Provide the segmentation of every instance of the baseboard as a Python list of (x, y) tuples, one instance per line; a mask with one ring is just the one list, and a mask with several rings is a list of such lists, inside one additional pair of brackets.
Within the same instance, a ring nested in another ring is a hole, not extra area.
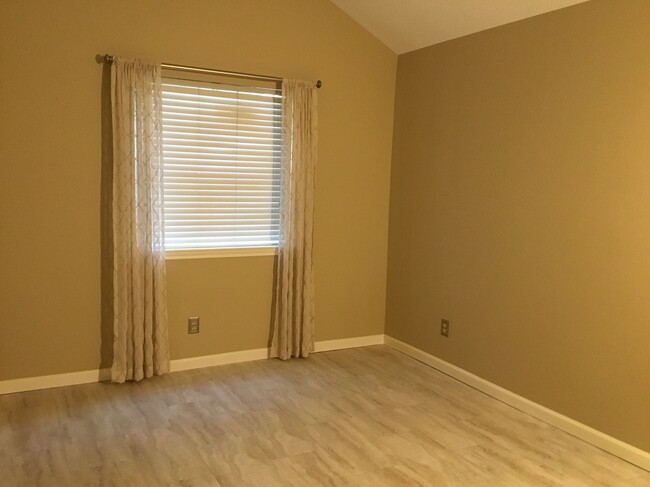
[(486, 394), (589, 443), (646, 470), (650, 471), (650, 453), (626, 443), (516, 394), (452, 364), (410, 345), (389, 336), (385, 336), (385, 344), (458, 380)]
[[(110, 369), (99, 369), (35, 377), (22, 378), (0, 381), (0, 395), (13, 393), (98, 382), (110, 379)], [(269, 357), (267, 347), (248, 350), (231, 352), (172, 360), (169, 368), (173, 372), (229, 364), (265, 359)], [(373, 335), (333, 340), (319, 341), (315, 343), (315, 352), (320, 352), (382, 344), (384, 343), (384, 335)]]
[(369, 346), (384, 344), (384, 334), (373, 335), (323, 341), (319, 341), (315, 343), (315, 352), (321, 352)]
[(0, 395), (5, 394), (66, 386), (98, 382), (110, 379), (110, 369), (99, 369), (97, 370), (90, 370), (44, 376), (22, 378), (0, 381)]
[(269, 353), (267, 348), (258, 348), (249, 350), (229, 352), (204, 356), (200, 356), (181, 359), (172, 360), (170, 364), (170, 371), (174, 372), (209, 367), (213, 366), (231, 364), (259, 360), (265, 359), (269, 357)]

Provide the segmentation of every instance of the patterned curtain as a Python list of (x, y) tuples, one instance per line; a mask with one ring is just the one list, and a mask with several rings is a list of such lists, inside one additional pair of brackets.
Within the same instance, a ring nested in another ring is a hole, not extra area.
[(115, 58), (111, 68), (111, 88), (113, 155), (112, 206), (113, 282), (114, 335), (113, 348), (112, 381), (139, 380), (169, 371), (169, 355), (166, 298), (166, 281), (163, 228), (161, 79), (159, 63)]
[(283, 164), (281, 176), (280, 242), (274, 301), (274, 314), (270, 355), (284, 359), (295, 357), (307, 357), (314, 347), (314, 291), (312, 254), (313, 242), (313, 197), (317, 156), (317, 100), (315, 83), (295, 80), (283, 80), (282, 90), (283, 100), (282, 111), (283, 133)]

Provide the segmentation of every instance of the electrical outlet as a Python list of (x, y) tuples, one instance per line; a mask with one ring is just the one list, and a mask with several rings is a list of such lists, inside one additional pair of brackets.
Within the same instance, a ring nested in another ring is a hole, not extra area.
[(200, 321), (199, 317), (191, 317), (189, 318), (188, 319), (188, 334), (197, 334), (199, 333)]
[(445, 337), (449, 337), (449, 332), (450, 324), (449, 320), (443, 319), (442, 318), (441, 323), (440, 334)]

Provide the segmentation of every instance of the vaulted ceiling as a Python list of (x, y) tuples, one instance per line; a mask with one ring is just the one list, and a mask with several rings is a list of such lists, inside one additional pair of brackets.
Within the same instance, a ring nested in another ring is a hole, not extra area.
[(340, 8), (396, 53), (400, 54), (490, 28), (583, 2), (588, 0), (331, 0)]

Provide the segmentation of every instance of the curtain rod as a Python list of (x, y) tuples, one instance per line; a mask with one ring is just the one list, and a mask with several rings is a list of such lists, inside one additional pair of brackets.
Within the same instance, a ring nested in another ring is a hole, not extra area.
[[(201, 73), (222, 75), (226, 76), (257, 80), (281, 82), (282, 78), (270, 76), (238, 72), (219, 70), (172, 64), (161, 63), (161, 67), (165, 69), (187, 72)], [(104, 63), (111, 64), (114, 59), (114, 55), (105, 54), (103, 58)], [(319, 88), (323, 85), (321, 80), (316, 80), (316, 87)]]

